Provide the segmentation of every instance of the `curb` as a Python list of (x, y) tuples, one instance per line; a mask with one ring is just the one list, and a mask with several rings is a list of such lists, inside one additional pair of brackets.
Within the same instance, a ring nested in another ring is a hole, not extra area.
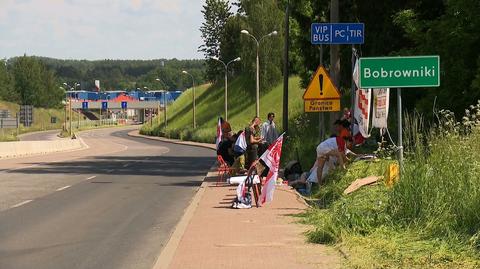
[[(172, 233), (165, 246), (161, 251), (152, 269), (168, 269), (175, 255), (176, 251), (187, 228), (205, 192), (208, 182), (204, 180), (206, 179), (211, 172), (210, 170), (205, 177), (203, 182), (194, 196), (191, 201), (189, 205), (185, 210), (183, 215), (180, 220), (175, 227)], [(216, 166), (212, 166), (211, 170)]]
[(21, 142), (21, 138), (25, 136), (38, 134), (51, 132), (56, 131), (61, 131), (61, 129), (50, 129), (52, 130), (37, 131), (33, 132), (28, 132), (17, 135), (19, 136), (16, 137), (20, 139)]
[[(175, 227), (163, 249), (161, 251), (152, 269), (168, 269), (175, 255), (178, 246), (196, 210), (208, 184), (205, 180), (214, 169), (215, 165), (213, 165), (205, 177), (204, 180), (198, 190), (185, 210), (183, 215)], [(134, 130), (128, 133), (128, 136), (153, 140), (167, 143), (199, 147), (213, 150), (217, 150), (214, 144), (206, 144), (176, 140), (159, 137), (148, 136), (139, 134), (139, 130)]]
[(139, 130), (135, 130), (128, 133), (128, 136), (135, 137), (139, 137), (147, 139), (159, 141), (163, 142), (168, 143), (183, 145), (198, 147), (214, 150), (216, 150), (216, 148), (215, 144), (200, 143), (188, 141), (184, 141), (180, 140), (163, 138), (164, 137), (148, 136), (139, 134)]

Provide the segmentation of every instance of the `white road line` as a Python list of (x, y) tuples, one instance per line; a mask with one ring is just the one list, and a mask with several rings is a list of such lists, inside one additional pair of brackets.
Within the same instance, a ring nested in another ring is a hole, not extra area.
[(124, 164), (123, 167), (128, 167), (129, 166), (128, 162), (127, 164)]
[(70, 185), (68, 185), (57, 189), (56, 191), (61, 191), (66, 189), (72, 186)]
[(90, 180), (96, 178), (98, 176), (92, 176), (88, 178), (85, 180)]
[(31, 202), (34, 200), (26, 200), (24, 201), (12, 206), (11, 208), (16, 208)]

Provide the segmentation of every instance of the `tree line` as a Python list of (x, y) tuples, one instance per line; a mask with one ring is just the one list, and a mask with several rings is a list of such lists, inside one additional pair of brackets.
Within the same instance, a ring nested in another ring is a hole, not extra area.
[[(365, 44), (357, 47), (361, 56), (370, 57), (380, 56), (441, 55), (441, 86), (437, 89), (413, 89), (405, 92), (404, 97), (407, 109), (415, 110), (431, 115), (434, 103), (441, 108), (447, 108), (463, 115), (463, 109), (480, 99), (480, 36), (477, 31), (480, 27), (480, 2), (476, 0), (424, 0), (372, 1), (347, 0), (340, 2), (340, 22), (361, 22), (365, 24)], [(222, 80), (222, 66), (210, 58), (214, 56), (226, 61), (241, 56), (242, 62), (231, 67), (231, 74), (251, 77), (254, 83), (255, 59), (255, 45), (251, 38), (240, 33), (243, 28), (259, 38), (275, 29), (279, 33), (276, 37), (266, 38), (260, 46), (261, 85), (264, 92), (268, 87), (281, 81), (282, 74), (285, 8), (288, 1), (290, 6), (290, 57), (288, 61), (290, 73), (302, 77), (302, 86), (305, 87), (319, 64), (320, 58), (320, 48), (310, 43), (310, 24), (316, 22), (329, 22), (330, 0), (239, 0), (235, 1), (221, 0), (207, 0), (203, 8), (204, 21), (200, 29), (204, 43), (199, 49), (206, 55), (206, 79), (213, 81)], [(351, 46), (340, 46), (341, 73), (340, 86), (344, 93), (348, 91), (351, 81), (351, 70), (350, 66)], [(328, 46), (324, 46), (324, 65), (328, 68), (329, 51)]]
[[(183, 90), (192, 86), (193, 82), (200, 84), (205, 83), (204, 74), (204, 60), (181, 60), (173, 59), (143, 60), (102, 60), (98, 61), (76, 60), (64, 60), (23, 55), (23, 56), (0, 61), (0, 100), (32, 105), (39, 107), (60, 107), (65, 96), (65, 90), (59, 88), (65, 83), (72, 85), (80, 83), (76, 90), (85, 90), (89, 91), (95, 89), (95, 80), (100, 80), (101, 91), (116, 90), (134, 90), (139, 89), (143, 91), (150, 90)], [(194, 77), (194, 82), (190, 76), (181, 74), (184, 69)]]

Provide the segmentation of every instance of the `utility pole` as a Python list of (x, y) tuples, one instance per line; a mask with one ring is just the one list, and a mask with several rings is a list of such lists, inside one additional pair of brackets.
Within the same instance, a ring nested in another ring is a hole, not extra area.
[(288, 134), (288, 96), (289, 84), (288, 86), (289, 80), (289, 3), (290, 1), (288, 0), (286, 4), (285, 17), (285, 30), (284, 53), (284, 70), (283, 74), (284, 78), (284, 82), (283, 103), (283, 131)]
[[(330, 47), (330, 75), (336, 87), (339, 88), (340, 74), (340, 64), (339, 49), (339, 45), (335, 45), (331, 44)], [(330, 23), (339, 23), (339, 0), (331, 0), (330, 13)], [(337, 114), (333, 112), (334, 113), (330, 113), (330, 119), (328, 123), (328, 130), (330, 130)]]

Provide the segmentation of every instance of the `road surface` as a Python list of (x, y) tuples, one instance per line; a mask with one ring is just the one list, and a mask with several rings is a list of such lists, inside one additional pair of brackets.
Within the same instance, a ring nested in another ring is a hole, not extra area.
[(54, 140), (61, 139), (58, 135), (60, 132), (60, 130), (54, 130), (52, 131), (38, 132), (23, 134), (19, 136), (19, 139), (22, 141), (37, 141)]
[(115, 128), (85, 132), (80, 135), (90, 147), (86, 150), (33, 157), (0, 161), (0, 268), (4, 269), (109, 268), (115, 269), (128, 268), (143, 269), (152, 267), (159, 253), (214, 160), (214, 153), (207, 149), (171, 144), (127, 136), (131, 128), (120, 129)]

